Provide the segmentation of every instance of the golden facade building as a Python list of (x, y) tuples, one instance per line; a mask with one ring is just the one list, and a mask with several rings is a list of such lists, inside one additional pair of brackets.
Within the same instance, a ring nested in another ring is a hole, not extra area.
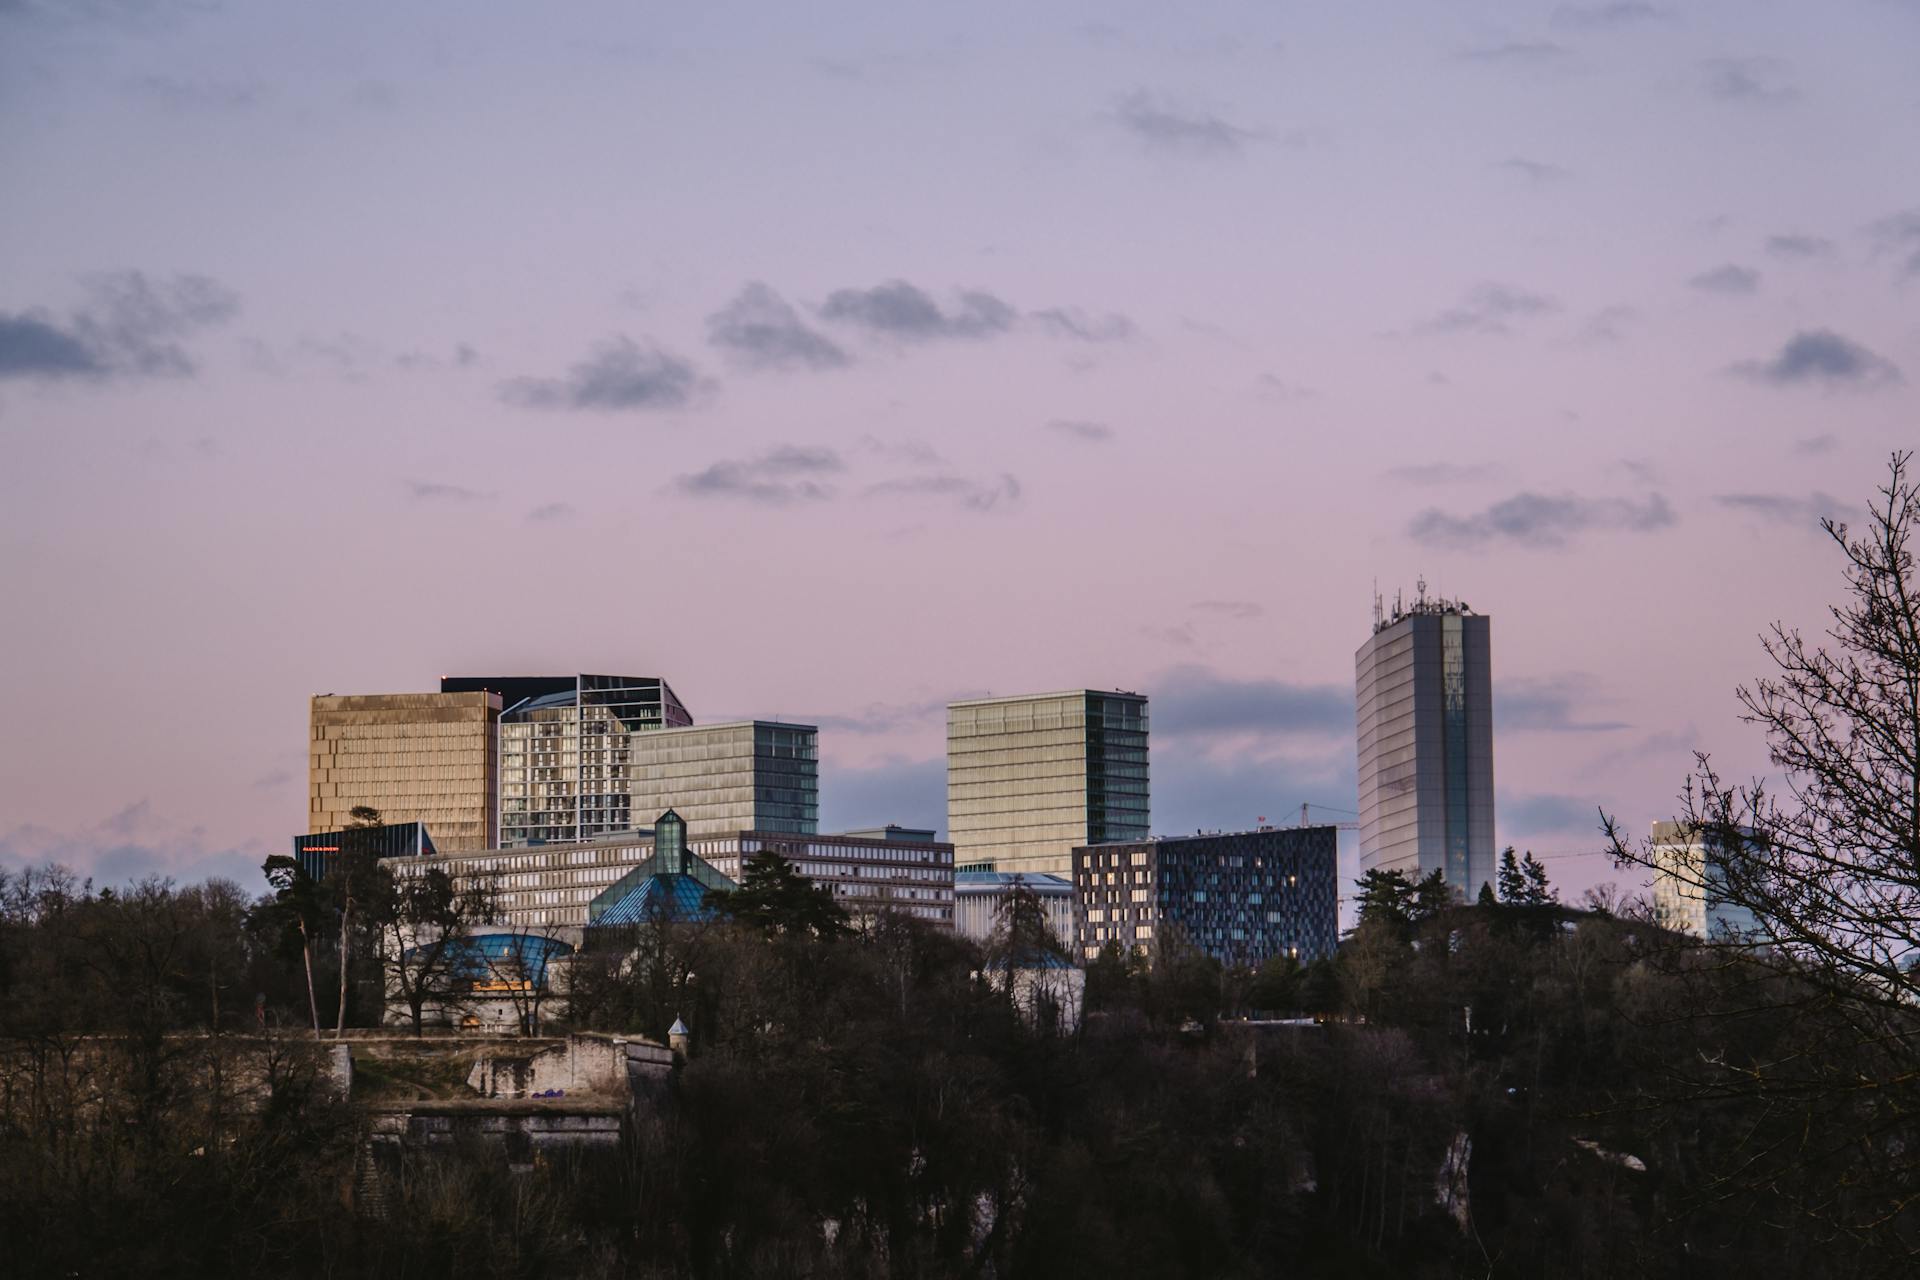
[(386, 823), (423, 822), (442, 853), (483, 851), (495, 845), (497, 726), (502, 701), (496, 693), (476, 692), (314, 696), (310, 710), (309, 832), (344, 829), (353, 806), (368, 805), (378, 810)]
[(1148, 699), (1136, 693), (1073, 690), (1057, 693), (971, 700), (948, 704), (948, 832), (960, 864), (967, 870), (1070, 876), (1073, 851), (1079, 845), (1145, 839), (1149, 836)]

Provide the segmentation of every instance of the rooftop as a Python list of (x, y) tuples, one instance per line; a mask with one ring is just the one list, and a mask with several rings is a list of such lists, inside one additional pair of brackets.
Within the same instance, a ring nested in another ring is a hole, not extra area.
[(1416, 581), (1416, 595), (1412, 602), (1405, 601), (1397, 591), (1390, 609), (1382, 597), (1377, 591), (1374, 598), (1374, 630), (1376, 634), (1412, 617), (1421, 616), (1470, 616), (1475, 612), (1465, 601), (1427, 594), (1427, 583), (1423, 577)]
[(1318, 823), (1314, 824), (1267, 825), (1249, 829), (1233, 830), (1207, 830), (1171, 835), (1154, 835), (1143, 839), (1100, 842), (1075, 847), (1093, 849), (1131, 847), (1145, 844), (1266, 834), (1278, 832), (1305, 831), (1334, 831), (1337, 839), (1338, 823)]
[(964, 871), (955, 873), (955, 889), (985, 891), (997, 889), (1016, 883), (1022, 883), (1038, 892), (1073, 893), (1073, 886), (1070, 880), (1053, 874), (991, 871)]
[(1042, 701), (1088, 695), (1134, 699), (1143, 702), (1147, 701), (1146, 695), (1132, 691), (1085, 688), (1061, 690), (1052, 692), (991, 697), (954, 701), (947, 704), (950, 709), (956, 708), (1033, 701)]

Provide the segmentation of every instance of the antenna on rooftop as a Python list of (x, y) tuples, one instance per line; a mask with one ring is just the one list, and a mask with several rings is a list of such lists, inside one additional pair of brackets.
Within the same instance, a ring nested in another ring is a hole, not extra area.
[(1416, 588), (1417, 594), (1416, 607), (1417, 611), (1425, 612), (1425, 608), (1428, 585), (1423, 573), (1416, 579)]
[(1384, 619), (1384, 608), (1383, 599), (1378, 587), (1377, 575), (1373, 581), (1373, 624), (1376, 631), (1381, 629)]

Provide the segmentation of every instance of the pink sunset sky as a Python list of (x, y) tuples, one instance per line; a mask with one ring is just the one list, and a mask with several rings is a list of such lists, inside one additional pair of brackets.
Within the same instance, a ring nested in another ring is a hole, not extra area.
[(1499, 841), (1542, 852), (1564, 887), (1630, 879), (1593, 855), (1601, 806), (1637, 830), (1668, 814), (1696, 748), (1736, 774), (1767, 764), (1732, 695), (1764, 665), (1755, 637), (1773, 618), (1817, 630), (1841, 582), (1819, 515), (1858, 519), (1893, 450), (1920, 439), (1920, 4), (1888, 1), (1559, 4), (331, 4), (0, 1), (0, 581), (6, 602), (0, 865), (59, 860), (102, 879), (256, 874), (304, 823), (308, 695), (431, 689), (443, 674), (613, 672), (667, 677), (699, 719), (776, 716), (821, 724), (823, 828), (888, 821), (944, 826), (944, 705), (950, 698), (1084, 686), (1136, 688), (1151, 697), (1154, 828), (1169, 833), (1356, 808), (1351, 683), (1373, 596), (1426, 582), (1492, 616)]

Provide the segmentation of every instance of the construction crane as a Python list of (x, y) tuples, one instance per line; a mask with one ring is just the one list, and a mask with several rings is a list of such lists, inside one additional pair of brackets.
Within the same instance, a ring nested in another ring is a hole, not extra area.
[[(1310, 820), (1310, 809), (1317, 808), (1336, 813), (1349, 813), (1358, 818), (1353, 812), (1322, 805), (1314, 805), (1304, 801), (1300, 807), (1300, 826), (1316, 825)], [(1338, 821), (1330, 823), (1322, 823), (1317, 825), (1329, 825), (1341, 830), (1358, 830), (1360, 825), (1357, 821)]]

